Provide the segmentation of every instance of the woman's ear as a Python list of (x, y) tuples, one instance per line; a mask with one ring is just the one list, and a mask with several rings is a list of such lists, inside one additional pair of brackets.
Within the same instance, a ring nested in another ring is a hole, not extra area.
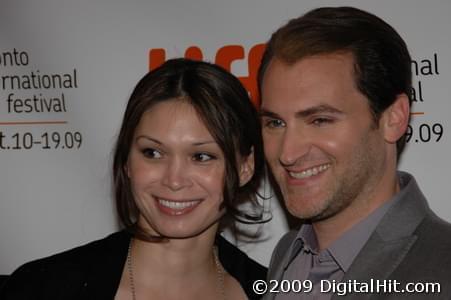
[(123, 166), (124, 170), (127, 175), (128, 178), (130, 178), (130, 173), (128, 164), (128, 160), (127, 163)]
[(390, 107), (384, 111), (383, 115), (381, 119), (384, 132), (384, 137), (387, 142), (392, 144), (397, 142), (404, 134), (406, 132), (409, 120), (410, 114), (409, 97), (405, 94), (400, 94)]
[(243, 186), (249, 182), (249, 181), (252, 177), (253, 176), (255, 167), (254, 154), (253, 147), (250, 154), (246, 157), (242, 158), (241, 159), (239, 170), (240, 183), (240, 187)]

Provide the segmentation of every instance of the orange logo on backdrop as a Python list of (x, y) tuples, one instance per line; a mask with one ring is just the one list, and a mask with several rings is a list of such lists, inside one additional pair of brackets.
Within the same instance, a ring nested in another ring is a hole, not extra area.
[[(237, 76), (249, 93), (251, 98), (255, 105), (259, 104), (257, 81), (257, 74), (263, 52), (265, 48), (265, 44), (257, 44), (250, 49), (247, 57), (248, 65), (248, 77)], [(215, 58), (215, 64), (219, 65), (230, 72), (232, 63), (237, 60), (245, 59), (245, 52), (244, 47), (237, 45), (226, 45), (217, 50)], [(149, 70), (153, 70), (165, 62), (166, 58), (166, 49), (156, 48), (149, 50)], [(184, 58), (199, 60), (203, 60), (203, 52), (198, 46), (191, 46), (185, 50)]]

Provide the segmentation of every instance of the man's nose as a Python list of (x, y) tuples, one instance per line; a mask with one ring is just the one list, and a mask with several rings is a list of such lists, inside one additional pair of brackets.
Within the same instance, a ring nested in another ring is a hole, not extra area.
[(308, 153), (311, 147), (311, 143), (310, 139), (306, 133), (298, 128), (287, 128), (284, 133), (282, 141), (280, 150), (279, 161), (282, 166), (287, 167), (295, 165), (299, 158), (303, 157), (304, 155)]

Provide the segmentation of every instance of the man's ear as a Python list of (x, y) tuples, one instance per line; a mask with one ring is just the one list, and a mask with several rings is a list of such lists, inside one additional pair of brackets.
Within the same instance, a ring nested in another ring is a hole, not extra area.
[(406, 132), (409, 121), (410, 115), (410, 110), (409, 99), (407, 95), (403, 93), (398, 95), (396, 99), (383, 113), (381, 120), (381, 126), (383, 126), (384, 137), (387, 142), (393, 144), (397, 142), (404, 134)]
[(239, 169), (240, 185), (241, 186), (243, 186), (249, 182), (249, 181), (252, 177), (253, 176), (255, 167), (254, 154), (253, 147), (251, 151), (251, 152), (247, 157), (241, 158)]

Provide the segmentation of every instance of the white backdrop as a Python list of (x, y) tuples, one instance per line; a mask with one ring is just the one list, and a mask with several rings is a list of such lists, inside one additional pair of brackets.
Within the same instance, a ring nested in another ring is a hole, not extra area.
[[(451, 204), (444, 188), (450, 183), (447, 173), (451, 166), (448, 156), (451, 148), (449, 114), (451, 110), (451, 34), (451, 1), (396, 0), (362, 1), (272, 0), (167, 0), (163, 1), (61, 0), (1, 0), (0, 13), (0, 251), (0, 274), (8, 274), (24, 262), (58, 252), (104, 236), (117, 228), (110, 188), (110, 168), (112, 147), (128, 97), (135, 84), (148, 70), (150, 49), (164, 49), (167, 57), (183, 56), (187, 47), (198, 46), (206, 60), (215, 61), (219, 49), (233, 44), (238, 48), (219, 53), (218, 58), (239, 57), (231, 65), (232, 72), (245, 80), (255, 68), (249, 51), (255, 46), (265, 42), (273, 31), (288, 20), (316, 7), (326, 5), (350, 5), (365, 9), (382, 17), (397, 29), (407, 41), (418, 71), (414, 79), (416, 97), (412, 127), (413, 133), (400, 167), (415, 174), (433, 209), (445, 219), (451, 220)], [(273, 209), (273, 221), (262, 227), (264, 242), (242, 246), (250, 255), (265, 265), (278, 238), (288, 229), (276, 199), (267, 204)]]

